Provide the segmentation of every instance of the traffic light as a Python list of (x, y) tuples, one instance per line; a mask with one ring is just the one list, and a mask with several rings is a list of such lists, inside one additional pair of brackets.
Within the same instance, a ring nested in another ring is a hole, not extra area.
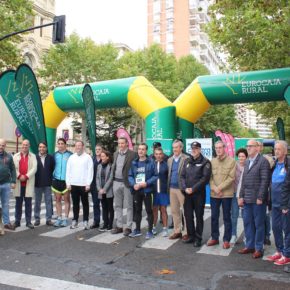
[(52, 41), (55, 45), (56, 44), (65, 42), (65, 15), (60, 15), (62, 16), (55, 16), (53, 20), (53, 22), (55, 22), (54, 26), (53, 24), (53, 30)]

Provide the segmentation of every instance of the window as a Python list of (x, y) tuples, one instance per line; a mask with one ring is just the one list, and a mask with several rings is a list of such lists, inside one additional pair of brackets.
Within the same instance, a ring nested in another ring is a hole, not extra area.
[(173, 33), (171, 32), (166, 34), (166, 39), (167, 43), (170, 43), (171, 42), (172, 44), (173, 40)]
[(167, 30), (168, 32), (172, 32), (174, 27), (174, 22), (172, 18), (171, 20), (167, 21)]
[(153, 13), (155, 14), (156, 13), (160, 13), (161, 11), (161, 4), (160, 0), (156, 0), (158, 1), (154, 1), (153, 4)]
[(166, 9), (171, 8), (174, 6), (174, 0), (166, 0)]
[(158, 33), (154, 33), (153, 36), (153, 42), (158, 43), (160, 43), (160, 34)]

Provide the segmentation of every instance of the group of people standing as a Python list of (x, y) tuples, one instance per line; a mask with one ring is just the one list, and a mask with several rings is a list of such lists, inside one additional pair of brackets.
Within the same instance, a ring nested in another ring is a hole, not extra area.
[[(276, 141), (274, 150), (276, 159), (261, 155), (262, 144), (254, 140), (249, 140), (246, 147), (236, 151), (237, 161), (226, 154), (226, 145), (221, 141), (216, 142), (215, 147), (216, 157), (210, 161), (202, 155), (200, 142), (191, 143), (191, 154), (184, 153), (182, 140), (175, 140), (172, 145), (173, 154), (169, 157), (165, 155), (159, 142), (155, 142), (153, 155), (147, 156), (148, 147), (146, 143), (139, 144), (137, 152), (129, 150), (127, 138), (119, 137), (118, 148), (112, 158), (111, 154), (98, 144), (93, 158), (85, 152), (85, 147), (82, 141), (76, 141), (74, 154), (66, 149), (66, 141), (61, 137), (57, 142), (58, 151), (51, 155), (47, 153), (47, 146), (45, 142), (39, 144), (37, 156), (30, 152), (28, 139), (23, 141), (20, 152), (12, 156), (5, 151), (6, 141), (0, 138), (0, 189), (4, 228), (12, 231), (21, 225), (22, 205), (25, 200), (25, 212), (26, 226), (31, 229), (41, 224), (40, 213), (40, 206), (43, 194), (46, 207), (46, 226), (67, 227), (71, 200), (73, 204), (73, 216), (70, 228), (73, 229), (79, 226), (80, 201), (82, 202), (84, 229), (97, 229), (134, 238), (142, 235), (141, 227), (143, 203), (147, 214), (148, 228), (145, 238), (152, 239), (158, 230), (158, 214), (160, 210), (162, 226), (161, 235), (170, 239), (181, 239), (185, 243), (191, 243), (196, 247), (201, 247), (203, 235), (206, 186), (210, 184), (211, 226), (211, 238), (206, 245), (210, 247), (219, 244), (220, 228), (219, 217), (222, 206), (224, 229), (223, 248), (228, 249), (237, 241), (237, 222), (241, 207), (245, 234), (245, 247), (239, 250), (240, 254), (251, 254), (255, 259), (263, 256), (267, 219), (266, 208), (270, 206), (272, 214), (272, 226), (277, 252), (266, 258), (278, 265), (290, 264), (290, 165), (287, 155), (288, 147), (286, 141)], [(11, 188), (14, 189), (15, 203), (15, 223), (11, 224), (9, 218), (9, 198)], [(93, 223), (89, 225), (89, 191), (92, 196), (94, 215)], [(173, 219), (173, 231), (169, 236), (167, 206), (170, 206)], [(55, 195), (57, 220), (53, 222), (52, 217), (53, 212), (52, 191)], [(34, 215), (35, 223), (31, 223), (33, 195), (35, 198)], [(100, 226), (101, 203), (103, 224)], [(64, 215), (62, 211), (62, 201), (64, 201)], [(125, 225), (122, 223), (126, 216)]]

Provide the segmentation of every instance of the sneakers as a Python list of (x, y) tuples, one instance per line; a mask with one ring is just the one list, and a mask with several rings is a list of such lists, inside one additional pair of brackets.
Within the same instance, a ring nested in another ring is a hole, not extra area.
[(62, 219), (61, 218), (57, 218), (57, 219), (54, 224), (54, 227), (61, 227), (62, 223)]
[(75, 220), (73, 220), (71, 225), (70, 228), (70, 229), (74, 229), (78, 227), (78, 222)]
[(156, 227), (153, 227), (152, 231), (153, 235), (157, 235), (157, 232)]
[(290, 258), (286, 257), (282, 255), (282, 257), (274, 262), (275, 265), (286, 265), (290, 264)]
[(148, 240), (154, 238), (153, 232), (148, 231), (146, 234), (145, 239)]
[(162, 233), (162, 237), (168, 237), (169, 233), (168, 235), (168, 229), (167, 228), (163, 228)]
[(237, 240), (237, 236), (236, 235), (232, 235), (230, 242), (230, 244), (235, 244)]
[(84, 230), (89, 230), (90, 228), (88, 224), (88, 221), (84, 221), (83, 225), (84, 223)]
[(276, 252), (276, 253), (270, 256), (266, 257), (266, 260), (271, 262), (275, 262), (275, 261), (280, 259), (282, 256), (283, 255), (279, 252)]
[(60, 226), (63, 227), (67, 227), (68, 225), (68, 221), (66, 217), (65, 219), (61, 220)]
[(134, 229), (132, 233), (129, 234), (129, 237), (133, 238), (138, 237), (142, 235), (141, 231), (139, 231), (135, 229)]

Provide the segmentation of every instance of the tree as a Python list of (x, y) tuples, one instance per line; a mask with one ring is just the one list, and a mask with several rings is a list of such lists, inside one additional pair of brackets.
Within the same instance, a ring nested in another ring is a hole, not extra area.
[(67, 38), (66, 43), (52, 46), (47, 54), (43, 56), (42, 67), (38, 72), (40, 77), (44, 80), (41, 89), (46, 92), (58, 83), (69, 84), (78, 84), (88, 82), (93, 82), (113, 79), (117, 78), (117, 64), (118, 50), (111, 44), (101, 45), (97, 45), (89, 38), (82, 39), (75, 33)]
[[(31, 27), (33, 24), (33, 13), (32, 9), (33, 5), (31, 0), (0, 0), (0, 13), (1, 17), (0, 26), (1, 36), (7, 35), (7, 34), (25, 29)], [(15, 35), (0, 42), (0, 71), (10, 68), (16, 68), (20, 64), (22, 59), (18, 46), (22, 39), (21, 35)]]
[[(249, 0), (245, 1), (233, 0), (221, 0), (211, 6), (210, 13), (212, 19), (207, 28), (211, 41), (222, 51), (228, 55), (228, 61), (232, 68), (230, 69), (244, 71), (265, 69), (280, 68), (289, 66), (290, 62), (289, 45), (290, 41), (289, 36), (289, 16), (290, 10), (289, 1), (285, 0), (272, 1), (266, 0)], [(288, 118), (290, 111), (289, 106), (284, 102), (259, 103), (252, 106), (254, 110), (268, 120), (272, 124), (279, 116), (283, 119), (287, 128), (290, 128), (290, 119)], [(287, 136), (290, 141), (290, 133), (288, 129)]]
[(183, 89), (182, 84), (178, 79), (177, 74), (177, 62), (175, 56), (170, 54), (166, 54), (159, 45), (155, 44), (147, 48), (134, 52), (129, 52), (125, 54), (120, 60), (119, 65), (119, 76), (122, 77), (136, 76), (141, 75), (145, 77), (159, 90), (168, 98), (172, 101), (176, 98)]
[[(42, 89), (43, 95), (46, 96), (48, 91), (56, 85), (65, 84), (77, 84), (114, 79), (118, 78), (117, 60), (118, 56), (118, 51), (112, 44), (96, 45), (90, 38), (82, 39), (76, 34), (72, 34), (65, 43), (51, 47), (48, 53), (44, 56), (42, 68), (38, 71), (39, 75), (43, 80)], [(115, 133), (116, 129), (120, 127), (127, 127), (131, 116), (123, 109), (116, 110), (97, 110), (97, 141), (102, 143), (111, 149), (114, 147)], [(75, 132), (80, 133), (79, 123), (75, 120), (74, 125)]]
[(184, 89), (189, 86), (190, 83), (197, 77), (202, 75), (206, 75), (210, 74), (207, 68), (202, 64), (197, 61), (192, 55), (188, 55), (180, 58), (177, 64), (177, 76), (178, 80), (182, 82), (182, 86)]
[(277, 68), (289, 66), (290, 61), (289, 48), (289, 14), (290, 10), (289, 1), (285, 0), (270, 1), (268, 0), (249, 0), (245, 1), (233, 0), (221, 0), (211, 6), (210, 11), (211, 20), (207, 28), (211, 41), (222, 51), (228, 54), (228, 60), (232, 69), (244, 71), (263, 69)]

